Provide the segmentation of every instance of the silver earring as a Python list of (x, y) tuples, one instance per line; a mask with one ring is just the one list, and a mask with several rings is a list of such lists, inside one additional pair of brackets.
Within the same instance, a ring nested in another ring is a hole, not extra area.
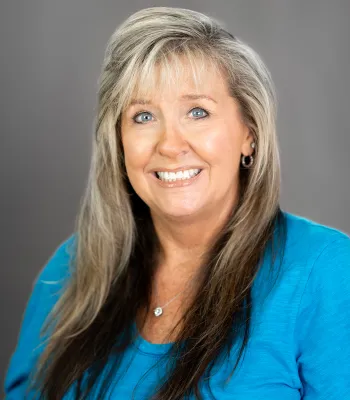
[[(252, 155), (246, 156), (242, 155), (241, 162), (242, 160), (242, 165), (246, 168), (248, 168), (252, 166), (254, 161), (254, 159)], [(255, 142), (251, 142), (250, 147), (255, 150), (256, 144)], [(249, 161), (246, 160), (248, 159)]]
[[(249, 156), (242, 155), (241, 159), (242, 165), (246, 168), (252, 167), (254, 160), (253, 156), (249, 155)], [(250, 147), (255, 150), (256, 144), (255, 142), (251, 142)], [(247, 160), (248, 158), (248, 162)]]
[[(249, 156), (242, 155), (241, 159), (242, 165), (246, 168), (248, 168), (252, 166), (254, 161), (254, 160), (253, 156), (249, 155)], [(247, 159), (249, 160), (247, 163)]]

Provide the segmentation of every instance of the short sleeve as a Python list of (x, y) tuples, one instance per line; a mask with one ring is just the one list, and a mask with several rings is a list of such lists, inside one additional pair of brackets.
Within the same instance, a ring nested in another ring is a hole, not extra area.
[(73, 241), (74, 237), (73, 235), (57, 248), (37, 277), (34, 284), (22, 318), (21, 326), (16, 346), (10, 360), (5, 378), (5, 400), (20, 400), (27, 399), (26, 391), (29, 383), (29, 376), (39, 356), (42, 351), (40, 331), (49, 313), (57, 301), (61, 289), (64, 281), (69, 275), (69, 267), (70, 253), (69, 246)]
[(350, 400), (350, 238), (342, 233), (338, 233), (337, 238), (324, 247), (315, 261), (310, 273), (301, 301), (295, 328), (296, 352), (299, 374), (302, 385), (301, 396), (302, 400)]

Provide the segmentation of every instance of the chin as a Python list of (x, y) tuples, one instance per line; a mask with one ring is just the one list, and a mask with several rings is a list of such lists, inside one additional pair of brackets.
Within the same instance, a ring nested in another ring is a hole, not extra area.
[(154, 215), (161, 217), (170, 218), (174, 220), (177, 219), (190, 219), (191, 217), (195, 217), (201, 214), (204, 209), (205, 202), (203, 201), (203, 197), (192, 196), (192, 198), (182, 199), (171, 198), (161, 199), (149, 205), (150, 209), (153, 210)]
[(165, 216), (173, 218), (184, 219), (189, 218), (195, 216), (199, 214), (199, 210), (196, 206), (196, 208), (175, 208), (163, 210), (160, 212)]

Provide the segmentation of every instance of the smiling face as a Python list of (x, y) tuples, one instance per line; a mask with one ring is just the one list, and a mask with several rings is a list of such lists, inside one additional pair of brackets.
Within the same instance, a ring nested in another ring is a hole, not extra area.
[(153, 216), (177, 218), (205, 218), (217, 214), (224, 209), (232, 209), (237, 199), (239, 187), (239, 173), (241, 154), (248, 155), (252, 153), (250, 145), (253, 140), (248, 128), (243, 124), (237, 100), (230, 96), (225, 79), (214, 68), (206, 68), (197, 87), (189, 75), (190, 69), (184, 61), (182, 78), (176, 84), (160, 91), (155, 88), (153, 95), (146, 98), (134, 98), (131, 106), (122, 113), (121, 126), (121, 134), (127, 174), (131, 184), (138, 195), (150, 208)]

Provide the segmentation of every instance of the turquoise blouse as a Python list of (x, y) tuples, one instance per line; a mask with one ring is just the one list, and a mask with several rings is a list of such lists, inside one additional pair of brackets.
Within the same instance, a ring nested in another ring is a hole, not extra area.
[[(252, 333), (244, 358), (230, 381), (225, 385), (225, 379), (232, 369), (235, 358), (229, 358), (215, 368), (210, 379), (211, 390), (217, 400), (345, 400), (350, 399), (350, 238), (345, 233), (299, 216), (284, 212), (287, 222), (287, 241), (279, 278), (270, 293), (272, 275), (268, 274), (271, 256), (266, 252), (262, 266), (252, 287), (253, 308), (252, 313)], [(33, 395), (25, 397), (29, 375), (41, 350), (39, 332), (45, 318), (57, 300), (59, 287), (68, 274), (68, 256), (67, 246), (74, 238), (74, 234), (59, 246), (39, 274), (36, 280), (24, 314), (17, 344), (10, 361), (5, 381), (6, 400), (34, 399)], [(117, 384), (110, 388), (109, 399), (127, 399), (144, 400), (150, 397), (155, 386), (164, 376), (164, 365), (157, 362), (172, 344), (152, 344), (139, 335), (137, 341), (129, 346), (116, 377)], [(202, 391), (205, 400), (212, 398), (203, 384)], [(73, 399), (71, 389), (65, 396), (66, 400)], [(144, 375), (152, 366), (156, 366), (148, 374)]]

